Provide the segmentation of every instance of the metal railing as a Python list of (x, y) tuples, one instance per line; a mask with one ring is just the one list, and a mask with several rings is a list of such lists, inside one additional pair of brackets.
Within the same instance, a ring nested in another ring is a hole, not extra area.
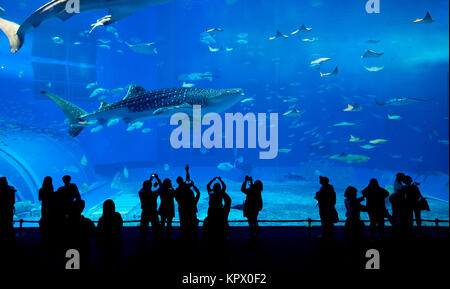
[[(259, 223), (307, 223), (308, 231), (309, 236), (311, 236), (312, 226), (313, 223), (321, 223), (321, 220), (314, 220), (310, 218), (304, 220), (258, 220)], [(433, 220), (424, 219), (420, 220), (424, 223), (434, 223), (435, 233), (438, 234), (439, 232), (440, 223), (449, 223), (449, 220), (441, 220), (437, 218)], [(22, 236), (23, 226), (24, 223), (28, 223), (39, 224), (39, 221), (29, 221), (21, 219), (19, 220), (13, 220), (13, 223), (19, 223), (19, 236)], [(247, 220), (229, 220), (228, 223), (247, 223)], [(140, 220), (126, 220), (122, 223), (140, 223)], [(370, 223), (370, 220), (360, 220), (365, 223)], [(345, 220), (339, 220), (338, 223), (345, 223)], [(180, 221), (174, 221), (171, 223), (180, 223)], [(385, 223), (390, 221), (385, 218)], [(200, 223), (203, 223), (205, 221), (199, 220)], [(98, 223), (98, 221), (93, 221), (94, 223)], [(295, 227), (302, 227), (300, 226), (292, 226)]]

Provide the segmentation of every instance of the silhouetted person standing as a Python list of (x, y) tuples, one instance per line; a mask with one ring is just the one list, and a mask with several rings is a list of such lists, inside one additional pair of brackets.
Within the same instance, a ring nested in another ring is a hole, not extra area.
[(0, 206), (2, 222), (1, 228), (3, 236), (6, 236), (7, 241), (13, 243), (15, 238), (14, 233), (13, 221), (15, 200), (15, 195), (16, 189), (8, 184), (6, 177), (0, 177), (0, 194), (1, 202)]
[(253, 183), (252, 177), (246, 176), (244, 181), (241, 187), (241, 191), (246, 195), (246, 199), (244, 203), (243, 214), (248, 220), (250, 235), (251, 238), (259, 236), (259, 231), (258, 216), (263, 207), (262, 193), (263, 187), (262, 182), (258, 180)]
[[(200, 197), (200, 192), (198, 189), (190, 179), (189, 170), (188, 164), (185, 169), (186, 171), (186, 181), (183, 181), (182, 177), (177, 178), (178, 187), (175, 191), (175, 198), (178, 204), (178, 208), (180, 220), (180, 225), (183, 236), (187, 238), (192, 238), (194, 233), (197, 229), (198, 225), (197, 212), (197, 204)], [(196, 193), (194, 196), (193, 189)]]
[(415, 184), (410, 176), (406, 176), (404, 179), (405, 186), (403, 190), (405, 194), (405, 203), (406, 211), (408, 222), (408, 228), (413, 228), (414, 218), (415, 216), (417, 226), (420, 231), (421, 227), (421, 216), (420, 201), (423, 197), (416, 183)]
[(39, 191), (39, 199), (42, 203), (41, 204), (41, 218), (39, 223), (40, 225), (40, 229), (43, 240), (47, 240), (50, 229), (51, 207), (52, 200), (55, 196), (54, 188), (52, 182), (52, 178), (48, 176), (45, 177), (41, 188)]
[(370, 222), (370, 229), (372, 237), (374, 238), (376, 233), (377, 227), (379, 232), (380, 238), (384, 238), (384, 221), (387, 214), (385, 203), (385, 199), (389, 196), (389, 192), (383, 188), (380, 187), (376, 179), (371, 179), (368, 186), (362, 191), (363, 196), (367, 199), (366, 204), (369, 216)]
[(159, 209), (159, 213), (161, 217), (161, 224), (162, 230), (165, 234), (166, 237), (170, 238), (171, 231), (172, 227), (172, 221), (175, 215), (175, 205), (174, 201), (175, 195), (175, 191), (172, 186), (171, 179), (165, 179), (162, 184), (160, 196), (161, 201)]
[(75, 184), (71, 183), (71, 177), (67, 175), (62, 178), (64, 185), (64, 186), (59, 188), (58, 191), (57, 191), (61, 201), (62, 208), (64, 219), (66, 220), (69, 218), (74, 206), (80, 206), (81, 198), (81, 196), (77, 187)]
[(364, 228), (364, 223), (360, 219), (360, 215), (361, 211), (367, 211), (366, 206), (362, 205), (361, 202), (364, 201), (364, 197), (357, 198), (357, 189), (351, 186), (346, 189), (344, 196), (345, 196), (346, 218), (345, 229), (345, 234), (346, 238), (351, 245), (355, 245), (363, 240), (364, 234), (363, 230)]
[[(207, 218), (204, 225), (206, 235), (208, 236), (210, 240), (222, 240), (226, 237), (228, 229), (228, 218), (229, 208), (231, 208), (231, 199), (226, 192), (226, 186), (220, 177), (214, 177), (207, 185), (207, 189), (209, 196), (209, 205)], [(217, 180), (220, 181), (213, 184), (215, 185), (211, 188), (212, 183)]]
[(94, 223), (89, 219), (84, 217), (82, 213), (85, 207), (85, 201), (81, 201), (78, 206), (74, 206), (69, 218), (64, 229), (66, 231), (65, 236), (65, 246), (64, 251), (71, 249), (77, 249), (82, 257), (80, 258), (81, 264), (81, 268), (86, 269), (90, 269), (90, 262), (91, 256), (89, 239), (95, 236), (96, 229)]
[(107, 268), (113, 270), (118, 270), (120, 265), (121, 247), (121, 230), (123, 226), (123, 221), (120, 213), (116, 212), (114, 201), (109, 199), (103, 203), (103, 216), (99, 220), (97, 230), (97, 248), (99, 249), (101, 262), (103, 268)]
[[(142, 189), (139, 191), (139, 195), (141, 203), (142, 210), (140, 227), (141, 233), (141, 240), (145, 240), (146, 238), (149, 225), (149, 222), (151, 222), (154, 237), (159, 237), (160, 224), (159, 219), (157, 208), (157, 200), (162, 184), (157, 174), (153, 174), (150, 179), (151, 180), (144, 181)], [(158, 190), (152, 190), (153, 185), (152, 180), (156, 178)]]
[(323, 235), (324, 239), (333, 239), (334, 235), (334, 223), (338, 222), (338, 216), (337, 212), (335, 208), (336, 200), (336, 194), (333, 186), (329, 184), (329, 180), (327, 177), (319, 176), (321, 186), (320, 190), (316, 194), (315, 198), (318, 202), (319, 209), (319, 213), (321, 220)]

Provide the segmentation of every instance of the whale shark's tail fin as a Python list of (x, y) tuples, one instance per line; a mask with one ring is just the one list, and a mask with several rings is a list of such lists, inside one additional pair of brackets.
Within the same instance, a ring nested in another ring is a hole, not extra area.
[(73, 137), (78, 136), (84, 128), (80, 122), (80, 117), (84, 115), (89, 114), (88, 113), (76, 105), (69, 102), (54, 94), (44, 91), (40, 92), (47, 96), (57, 104), (68, 118), (70, 122), (69, 134)]
[(13, 22), (0, 18), (0, 28), (5, 34), (8, 38), (10, 43), (11, 51), (13, 53), (17, 52), (21, 47), (23, 45), (24, 39), (23, 35), (21, 36), (17, 33), (19, 29), (20, 25), (17, 24)]

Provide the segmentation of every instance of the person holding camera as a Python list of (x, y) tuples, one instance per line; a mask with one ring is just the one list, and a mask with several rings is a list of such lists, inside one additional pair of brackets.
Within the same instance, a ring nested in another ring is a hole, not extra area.
[(195, 186), (194, 182), (190, 179), (189, 166), (187, 164), (185, 168), (186, 172), (186, 181), (180, 176), (176, 179), (178, 186), (175, 191), (175, 198), (178, 204), (178, 208), (179, 214), (181, 231), (183, 236), (189, 238), (193, 237), (194, 233), (197, 229), (198, 225), (197, 212), (197, 204), (200, 197), (200, 193), (199, 189)]
[[(147, 230), (151, 221), (154, 238), (159, 236), (160, 223), (157, 208), (157, 199), (159, 195), (160, 189), (162, 187), (162, 183), (157, 174), (152, 174), (150, 179), (143, 182), (142, 188), (139, 192), (139, 196), (141, 203), (142, 212), (141, 217), (140, 227), (141, 233), (141, 240), (145, 240), (147, 235)], [(153, 191), (153, 187), (158, 187), (158, 189)], [(154, 179), (156, 179), (156, 183), (152, 184)]]
[(246, 176), (244, 181), (241, 187), (241, 191), (246, 195), (246, 199), (244, 203), (243, 214), (248, 220), (250, 235), (251, 238), (259, 236), (259, 226), (257, 218), (259, 213), (263, 207), (262, 193), (263, 189), (263, 183), (259, 180), (253, 182), (252, 176)]

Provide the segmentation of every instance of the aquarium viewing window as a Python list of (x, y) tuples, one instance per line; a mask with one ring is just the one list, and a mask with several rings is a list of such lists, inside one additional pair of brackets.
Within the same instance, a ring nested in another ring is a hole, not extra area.
[[(173, 222), (173, 227), (195, 226), (208, 228), (215, 206), (220, 207), (227, 228), (253, 227), (257, 215), (260, 227), (326, 227), (329, 222), (344, 229), (352, 213), (349, 194), (369, 208), (360, 212), (362, 222), (374, 222), (367, 191), (375, 190), (384, 195), (379, 204), (386, 213), (381, 218), (388, 228), (394, 228), (398, 214), (396, 202), (398, 196), (415, 195), (407, 218), (416, 226), (449, 228), (449, 34), (448, 0), (420, 1), (399, 0), (343, 1), (321, 0), (293, 1), (196, 0), (26, 1), (3, 0), (0, 6), (0, 174), (15, 191), (11, 223), (18, 230), (45, 226), (49, 199), (41, 190), (45, 177), (52, 177), (52, 194), (58, 195), (70, 188), (71, 201), (76, 201), (84, 216), (96, 225), (112, 203), (127, 227), (139, 227), (146, 216), (154, 223)], [(66, 218), (71, 217), (61, 194), (58, 205)], [(332, 191), (330, 204), (324, 205), (323, 190)], [(154, 195), (153, 201), (143, 201), (142, 191)], [(63, 176), (70, 176), (75, 189), (63, 181)], [(153, 206), (150, 218), (146, 214), (146, 206)]]

